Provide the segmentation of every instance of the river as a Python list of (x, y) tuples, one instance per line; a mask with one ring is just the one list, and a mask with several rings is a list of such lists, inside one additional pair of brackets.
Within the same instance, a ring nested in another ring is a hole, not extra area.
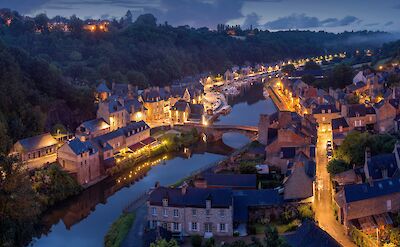
[[(215, 163), (223, 159), (232, 152), (234, 148), (238, 148), (248, 143), (250, 139), (240, 134), (228, 133), (224, 135), (221, 143), (205, 144), (198, 145), (185, 153), (170, 154), (150, 160), (146, 164), (153, 164), (152, 168), (141, 174), (135, 174), (128, 171), (118, 177), (108, 178), (86, 190), (79, 195), (62, 203), (45, 214), (43, 218), (43, 235), (39, 238), (33, 240), (30, 245), (40, 247), (65, 247), (69, 246), (80, 247), (96, 247), (103, 246), (103, 239), (109, 227), (119, 216), (124, 208), (131, 202), (150, 189), (158, 181), (162, 185), (170, 185), (181, 179), (186, 177), (199, 170), (207, 168), (211, 164)], [(276, 110), (271, 100), (263, 97), (261, 83), (248, 88), (243, 88), (240, 95), (228, 100), (229, 104), (233, 106), (230, 114), (226, 116), (221, 116), (219, 122), (224, 124), (257, 125), (259, 114), (272, 113)]]

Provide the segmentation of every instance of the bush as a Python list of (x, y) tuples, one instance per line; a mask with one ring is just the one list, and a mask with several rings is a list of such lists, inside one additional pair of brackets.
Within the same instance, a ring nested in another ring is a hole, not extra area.
[(117, 247), (121, 246), (122, 242), (126, 236), (130, 229), (135, 218), (135, 214), (133, 213), (128, 213), (120, 216), (111, 226), (104, 238), (104, 246), (107, 247)]
[(202, 243), (202, 237), (199, 235), (193, 235), (191, 238), (191, 243), (193, 247), (201, 247)]
[(291, 222), (292, 221), (297, 218), (297, 214), (296, 214), (295, 210), (289, 209), (285, 209), (283, 213), (280, 215), (280, 219), (283, 224), (287, 224)]
[(239, 168), (239, 172), (242, 174), (257, 174), (257, 170), (256, 165), (254, 162), (249, 162), (243, 161), (242, 163), (241, 161)]
[(211, 238), (207, 239), (205, 243), (205, 247), (214, 247), (215, 245), (215, 239), (214, 238)]
[(332, 175), (338, 174), (342, 172), (344, 172), (348, 170), (353, 169), (351, 168), (353, 167), (344, 161), (340, 159), (333, 159), (328, 163), (327, 168), (328, 172)]
[(312, 209), (310, 205), (303, 204), (305, 205), (301, 205), (298, 207), (299, 215), (302, 220), (307, 219), (309, 219), (313, 220), (314, 218), (314, 211), (313, 213)]

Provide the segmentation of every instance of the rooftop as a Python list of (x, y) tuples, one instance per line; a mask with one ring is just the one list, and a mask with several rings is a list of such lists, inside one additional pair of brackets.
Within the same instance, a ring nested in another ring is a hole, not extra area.
[(17, 143), (19, 143), (22, 147), (25, 152), (27, 152), (55, 145), (59, 142), (49, 133), (45, 133), (43, 134), (23, 139), (18, 141)]
[(372, 182), (372, 186), (368, 183), (358, 184), (344, 185), (344, 192), (345, 198), (347, 203), (369, 199), (400, 192), (400, 178), (389, 178), (391, 179), (386, 179)]

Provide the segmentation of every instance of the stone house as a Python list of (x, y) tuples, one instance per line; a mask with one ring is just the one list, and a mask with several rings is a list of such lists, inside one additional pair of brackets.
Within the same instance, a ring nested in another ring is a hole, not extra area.
[(371, 217), (384, 216), (385, 219), (390, 219), (386, 214), (390, 212), (398, 212), (400, 209), (400, 182), (399, 178), (389, 178), (387, 179), (379, 180), (368, 183), (345, 185), (342, 191), (341, 191), (335, 195), (335, 201), (339, 209), (338, 211), (339, 221), (348, 227), (354, 222), (355, 222), (367, 219)]
[(14, 144), (10, 152), (10, 155), (13, 155), (19, 158), (22, 162), (26, 162), (29, 169), (40, 167), (46, 163), (51, 163), (56, 161), (56, 154), (59, 143), (50, 133), (45, 133), (43, 134), (26, 138), (18, 141)]
[(399, 144), (396, 144), (392, 153), (386, 154), (382, 154), (371, 156), (369, 149), (365, 150), (365, 161), (363, 169), (365, 176), (367, 182), (394, 177), (399, 175), (400, 169), (400, 148)]
[(101, 177), (102, 172), (102, 168), (100, 164), (100, 161), (98, 149), (89, 141), (82, 142), (79, 138), (76, 138), (66, 143), (58, 149), (57, 154), (57, 159), (62, 168), (67, 171), (75, 175), (77, 180), (79, 184), (84, 185), (92, 182)]
[(388, 100), (383, 100), (375, 105), (376, 117), (377, 124), (376, 125), (376, 130), (380, 133), (384, 133), (388, 131), (393, 130), (395, 127), (395, 121), (396, 117), (400, 112), (400, 101), (397, 99), (390, 99)]
[(337, 146), (340, 146), (344, 140), (346, 136), (350, 131), (350, 127), (348, 123), (347, 122), (346, 118), (342, 117), (340, 117), (331, 120), (332, 136), (333, 143)]
[(75, 136), (81, 139), (81, 141), (85, 141), (107, 133), (110, 131), (110, 125), (102, 118), (97, 118), (99, 119), (95, 119), (83, 122), (76, 130)]
[(340, 110), (336, 109), (335, 105), (325, 104), (321, 105), (319, 105), (314, 109), (312, 111), (313, 116), (318, 124), (318, 125), (324, 129), (329, 128), (326, 126), (329, 126), (333, 118), (334, 119), (340, 117)]
[(148, 209), (147, 218), (150, 228), (154, 228), (160, 226), (172, 232), (181, 234), (185, 236), (192, 235), (199, 235), (207, 237), (218, 236), (233, 236), (233, 207), (232, 190), (228, 189), (201, 189), (184, 186), (181, 188), (156, 187), (151, 193), (147, 202)]
[(164, 107), (165, 103), (165, 99), (161, 96), (159, 88), (148, 88), (143, 91), (143, 92), (139, 97), (139, 101), (143, 103), (144, 106), (147, 110), (146, 115), (146, 119), (149, 121), (154, 121), (161, 120), (165, 119), (165, 111)]
[(287, 169), (286, 176), (283, 183), (284, 187), (284, 197), (283, 195), (285, 201), (300, 201), (309, 199), (313, 197), (315, 189), (315, 184), (314, 186), (316, 167), (315, 162), (310, 160), (299, 162), (294, 162), (293, 165), (289, 164), (289, 168)]
[(125, 107), (124, 107), (122, 99), (113, 97), (115, 98), (110, 98), (106, 101), (102, 102), (99, 102), (97, 113), (97, 118), (103, 118), (107, 123), (110, 127), (110, 131), (113, 131), (118, 129), (124, 127), (130, 122), (129, 115)]
[(189, 103), (183, 100), (179, 100), (181, 101), (178, 101), (171, 107), (170, 112), (170, 118), (172, 123), (178, 124), (182, 124), (188, 121), (189, 116), (191, 112), (191, 109)]
[(350, 105), (343, 105), (342, 104), (341, 115), (346, 118), (347, 123), (348, 123), (351, 130), (355, 129), (360, 130), (374, 130), (374, 129), (376, 122), (376, 113), (374, 108), (372, 107), (368, 107), (363, 104), (354, 104)]

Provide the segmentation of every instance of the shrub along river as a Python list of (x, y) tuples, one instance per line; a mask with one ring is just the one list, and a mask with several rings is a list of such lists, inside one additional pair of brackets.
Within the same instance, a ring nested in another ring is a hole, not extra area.
[[(223, 159), (235, 149), (245, 145), (249, 142), (248, 138), (240, 134), (228, 133), (223, 136), (221, 143), (202, 143), (194, 148), (185, 152), (170, 154), (152, 159), (140, 165), (146, 168), (135, 174), (135, 169), (129, 170), (118, 176), (106, 179), (84, 191), (79, 195), (69, 199), (48, 211), (43, 217), (43, 233), (41, 237), (33, 240), (30, 245), (43, 247), (52, 246), (62, 247), (66, 246), (83, 247), (94, 247), (103, 246), (103, 238), (112, 222), (117, 219), (127, 205), (146, 192), (158, 182), (162, 185), (169, 185), (211, 165)], [(220, 117), (219, 124), (257, 125), (260, 113), (273, 113), (276, 109), (271, 100), (263, 97), (263, 86), (260, 82), (248, 88), (243, 88), (239, 96), (228, 99), (228, 103), (233, 107), (229, 115)]]

